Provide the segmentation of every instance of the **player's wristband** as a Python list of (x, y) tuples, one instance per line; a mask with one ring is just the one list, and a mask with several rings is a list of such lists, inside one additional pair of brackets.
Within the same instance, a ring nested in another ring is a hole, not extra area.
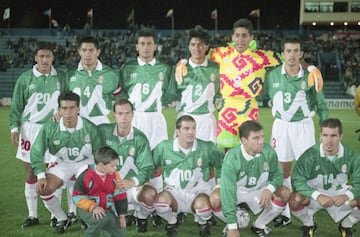
[(238, 224), (236, 223), (230, 223), (232, 224), (228, 224), (228, 228), (229, 230), (233, 230), (238, 229)]
[(42, 172), (38, 174), (37, 177), (38, 181), (40, 179), (45, 179), (46, 177), (45, 172)]

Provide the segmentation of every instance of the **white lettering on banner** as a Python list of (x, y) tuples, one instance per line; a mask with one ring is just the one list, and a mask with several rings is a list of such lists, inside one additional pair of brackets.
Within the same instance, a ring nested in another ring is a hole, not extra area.
[(11, 104), (11, 97), (0, 97), (0, 107), (5, 106), (10, 106)]
[(352, 99), (326, 99), (326, 101), (328, 109), (354, 109), (354, 100)]

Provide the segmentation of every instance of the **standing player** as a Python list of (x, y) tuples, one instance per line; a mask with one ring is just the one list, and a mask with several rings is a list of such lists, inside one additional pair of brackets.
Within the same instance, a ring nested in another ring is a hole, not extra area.
[(347, 146), (341, 143), (343, 136), (342, 125), (340, 119), (329, 118), (322, 122), (320, 130), (320, 139), (321, 143), (314, 145), (303, 153), (298, 160), (295, 165), (292, 176), (292, 183), (294, 191), (291, 195), (289, 203), (293, 215), (297, 217), (303, 224), (303, 237), (313, 237), (317, 227), (314, 221), (314, 215), (321, 209), (326, 209), (335, 223), (341, 221), (338, 228), (342, 237), (352, 237), (352, 226), (360, 221), (360, 156)]
[(154, 55), (157, 48), (155, 32), (151, 29), (147, 28), (141, 28), (136, 34), (136, 49), (138, 53), (137, 59), (130, 61), (122, 66), (120, 70), (120, 84), (122, 92), (133, 104), (135, 110), (133, 122), (133, 125), (144, 133), (147, 137), (149, 141), (151, 150), (152, 149), (163, 140), (168, 139), (167, 127), (165, 118), (162, 112), (163, 101), (164, 99), (163, 95), (167, 88), (171, 70), (170, 66), (163, 63), (156, 59)]
[[(228, 46), (211, 49), (210, 54), (210, 59), (218, 63), (220, 67), (220, 91), (223, 98), (219, 106), (218, 125), (218, 133), (217, 144), (226, 150), (239, 144), (238, 129), (242, 122), (249, 120), (258, 120), (258, 106), (256, 98), (262, 91), (262, 87), (266, 68), (278, 65), (282, 62), (276, 53), (270, 51), (256, 50), (249, 49), (249, 44), (253, 39), (253, 25), (248, 19), (240, 19), (234, 23), (233, 28), (232, 42)], [(318, 79), (321, 79), (321, 74), (315, 67), (311, 67), (314, 74), (316, 73)]]
[[(16, 157), (24, 162), (25, 172), (26, 172), (25, 195), (29, 215), (25, 220), (21, 227), (24, 228), (39, 224), (38, 217), (36, 185), (37, 179), (30, 164), (30, 152), (36, 137), (43, 124), (53, 116), (58, 107), (57, 100), (60, 93), (60, 84), (63, 78), (63, 74), (56, 71), (53, 65), (54, 57), (52, 47), (50, 43), (39, 42), (34, 57), (36, 63), (31, 70), (23, 73), (19, 78), (16, 83), (12, 98), (10, 113), (10, 119), (11, 139), (12, 143), (18, 146)], [(46, 160), (42, 160), (42, 164), (48, 161), (49, 156), (45, 156)], [(19, 128), (21, 129), (19, 138)]]
[(281, 185), (283, 181), (283, 172), (277, 158), (275, 150), (269, 145), (264, 143), (263, 127), (257, 122), (249, 120), (243, 123), (239, 129), (239, 135), (241, 140), (241, 144), (228, 151), (225, 156), (221, 172), (221, 179), (220, 188), (215, 189), (211, 194), (210, 198), (212, 207), (216, 215), (227, 224), (227, 237), (239, 237), (237, 214), (237, 206), (242, 203), (246, 203), (255, 215), (262, 211), (251, 227), (251, 231), (261, 237), (268, 236), (271, 230), (266, 225), (282, 212), (290, 196), (290, 192), (288, 188)]
[(120, 160), (117, 169), (122, 179), (119, 183), (120, 188), (127, 191), (128, 203), (133, 205), (135, 209), (137, 218), (136, 223), (138, 232), (147, 232), (147, 216), (154, 211), (153, 204), (153, 200), (157, 193), (155, 188), (148, 184), (145, 184), (149, 179), (153, 177), (154, 169), (153, 161), (149, 143), (145, 135), (139, 130), (132, 126), (132, 120), (134, 116), (133, 105), (126, 99), (120, 98), (113, 104), (113, 116), (115, 120), (116, 124), (105, 124), (100, 126), (101, 140), (108, 146), (116, 151)]
[(173, 97), (172, 99), (181, 101), (178, 106), (179, 113), (178, 118), (185, 114), (191, 115), (196, 121), (197, 128), (196, 129), (197, 132), (196, 137), (202, 140), (216, 143), (217, 125), (216, 119), (213, 113), (215, 110), (215, 98), (220, 96), (219, 92), (220, 88), (219, 75), (219, 68), (216, 63), (207, 59), (206, 54), (209, 48), (209, 44), (210, 42), (208, 33), (200, 26), (196, 26), (195, 29), (189, 30), (188, 47), (191, 55), (189, 60), (183, 60), (180, 62), (184, 64), (183, 72), (176, 72), (170, 83), (167, 93), (167, 99)]
[(217, 147), (212, 142), (196, 139), (196, 124), (195, 119), (188, 115), (184, 115), (176, 120), (176, 133), (177, 137), (172, 139), (161, 142), (153, 151), (155, 167), (162, 169), (162, 174), (165, 185), (164, 191), (159, 194), (157, 199), (154, 204), (158, 214), (168, 222), (166, 226), (167, 236), (176, 236), (177, 232), (176, 226), (177, 220), (177, 214), (181, 212), (194, 214), (195, 220), (198, 224), (200, 231), (200, 236), (210, 236), (210, 226), (207, 222), (210, 220), (212, 215), (208, 196), (213, 187), (212, 182), (209, 182), (211, 177), (211, 168), (213, 165), (216, 169), (216, 179), (220, 178), (220, 173), (223, 155)]
[[(36, 190), (41, 196), (46, 208), (57, 218), (56, 233), (60, 234), (64, 233), (66, 228), (70, 225), (71, 220), (67, 216), (62, 209), (58, 197), (53, 193), (73, 176), (77, 176), (88, 167), (86, 166), (94, 163), (93, 155), (99, 147), (99, 142), (97, 128), (94, 124), (83, 118), (78, 115), (80, 111), (80, 97), (76, 94), (72, 92), (63, 92), (58, 98), (59, 111), (62, 117), (59, 122), (49, 122), (45, 124), (40, 131), (33, 145), (30, 155), (31, 165), (38, 180)], [(55, 162), (45, 170), (44, 164), (44, 155), (47, 150), (57, 158)]]
[[(272, 147), (276, 150), (280, 163), (284, 171), (284, 185), (291, 189), (291, 182), (290, 173), (293, 160), (297, 160), (304, 151), (315, 144), (315, 131), (312, 118), (316, 112), (319, 116), (320, 122), (324, 120), (328, 117), (328, 111), (324, 95), (322, 90), (317, 90), (314, 84), (310, 85), (308, 81), (309, 73), (301, 68), (300, 61), (303, 55), (300, 38), (296, 36), (287, 36), (282, 43), (282, 56), (284, 59), (284, 63), (266, 74), (263, 97), (269, 96), (272, 102), (272, 113), (275, 118), (272, 129), (271, 142)], [(276, 219), (275, 226), (280, 226), (291, 222), (289, 209), (283, 213), (282, 217)]]
[(66, 81), (65, 90), (69, 90), (74, 92), (80, 96), (81, 103), (80, 104), (80, 110), (81, 116), (88, 119), (96, 125), (110, 122), (108, 116), (111, 111), (112, 102), (119, 93), (120, 89), (118, 85), (118, 77), (114, 70), (100, 62), (98, 58), (101, 52), (99, 45), (98, 40), (91, 36), (80, 39), (78, 51), (81, 59), (76, 70), (71, 69), (66, 72)]

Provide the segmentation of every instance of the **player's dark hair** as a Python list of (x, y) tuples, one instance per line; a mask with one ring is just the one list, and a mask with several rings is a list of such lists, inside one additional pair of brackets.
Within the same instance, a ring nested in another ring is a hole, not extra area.
[(181, 127), (181, 123), (184, 121), (190, 121), (196, 123), (195, 119), (192, 116), (188, 115), (184, 115), (180, 117), (176, 120), (176, 129), (180, 129)]
[(263, 126), (259, 123), (255, 121), (249, 120), (242, 123), (239, 128), (239, 137), (241, 138), (243, 137), (247, 139), (249, 136), (251, 131), (252, 132), (257, 132), (263, 130)]
[(154, 29), (152, 28), (147, 27), (143, 27), (141, 28), (136, 32), (135, 37), (135, 43), (137, 44), (140, 37), (152, 37), (154, 39), (155, 45), (157, 41), (157, 39), (156, 34)]
[(201, 41), (208, 45), (210, 44), (210, 37), (207, 31), (202, 28), (202, 26), (198, 25), (193, 29), (192, 28), (189, 32), (188, 43), (189, 44), (192, 38), (197, 38)]
[(103, 146), (105, 147), (102, 147), (96, 152), (94, 156), (95, 164), (103, 163), (104, 165), (108, 164), (113, 160), (119, 159), (119, 157), (117, 153), (111, 148), (107, 146)]
[(95, 48), (98, 49), (99, 49), (99, 43), (97, 39), (95, 37), (91, 36), (86, 36), (84, 37), (79, 40), (79, 44), (78, 47), (80, 48), (83, 43), (90, 43), (94, 44)]
[(134, 107), (132, 103), (127, 99), (123, 98), (119, 98), (113, 105), (113, 112), (115, 112), (116, 105), (117, 106), (122, 105), (129, 104), (131, 108), (131, 111), (134, 111)]
[(322, 132), (322, 129), (325, 128), (338, 128), (338, 129), (340, 136), (343, 132), (343, 129), (342, 124), (340, 120), (336, 118), (329, 118), (322, 121), (320, 128), (320, 132)]
[(58, 104), (60, 108), (60, 102), (63, 101), (75, 101), (78, 108), (80, 105), (80, 96), (77, 94), (71, 91), (67, 91), (62, 93), (61, 93), (58, 98)]
[(54, 55), (53, 46), (50, 42), (39, 41), (41, 42), (37, 42), (36, 46), (35, 55), (39, 52), (37, 51), (44, 50), (48, 50), (52, 52)]
[(238, 20), (233, 24), (233, 31), (235, 32), (236, 29), (242, 27), (242, 28), (246, 28), (249, 32), (250, 35), (253, 35), (253, 25), (251, 21), (245, 18), (242, 18)]
[(296, 35), (287, 35), (282, 41), (281, 45), (282, 47), (282, 51), (286, 50), (285, 49), (285, 44), (288, 43), (296, 43), (300, 44), (300, 48), (301, 48), (302, 42), (300, 37)]

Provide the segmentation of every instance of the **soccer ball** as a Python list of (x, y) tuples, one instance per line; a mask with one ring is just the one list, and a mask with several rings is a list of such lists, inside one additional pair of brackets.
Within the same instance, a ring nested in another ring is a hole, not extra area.
[(237, 217), (238, 227), (241, 228), (245, 228), (249, 225), (250, 219), (249, 213), (248, 213), (246, 209), (242, 208), (238, 208), (237, 211)]

